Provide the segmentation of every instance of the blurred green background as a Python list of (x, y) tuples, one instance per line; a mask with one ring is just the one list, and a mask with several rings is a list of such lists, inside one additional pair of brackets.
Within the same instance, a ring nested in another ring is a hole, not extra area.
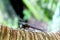
[[(22, 0), (23, 3), (26, 5), (27, 8), (24, 8), (23, 12), (24, 16), (23, 19), (28, 21), (28, 24), (30, 21), (33, 21), (36, 20), (36, 22), (39, 22), (42, 21), (48, 23), (46, 24), (47, 26), (46, 26), (48, 31), (54, 31), (54, 32), (56, 31), (59, 30), (60, 26), (59, 24), (60, 24), (60, 15), (59, 14), (60, 14), (59, 10), (60, 11), (59, 7), (60, 8), (60, 1), (59, 0)], [(14, 11), (14, 9), (12, 8), (12, 5), (10, 4), (10, 0), (6, 0), (4, 1), (4, 0), (0, 0), (0, 24), (6, 25), (10, 27), (13, 27), (13, 28), (18, 28), (18, 20), (19, 20), (19, 17), (15, 14), (16, 12)], [(30, 23), (32, 26), (33, 24), (31, 24), (32, 22)], [(7, 8), (7, 5), (9, 8)], [(56, 19), (58, 20), (56, 21)], [(33, 20), (33, 19), (35, 19)], [(37, 26), (39, 26), (37, 25)], [(33, 22), (34, 23), (34, 22)], [(39, 23), (38, 23), (39, 24)], [(45, 25), (44, 25), (45, 26)], [(57, 29), (56, 29), (57, 28)]]

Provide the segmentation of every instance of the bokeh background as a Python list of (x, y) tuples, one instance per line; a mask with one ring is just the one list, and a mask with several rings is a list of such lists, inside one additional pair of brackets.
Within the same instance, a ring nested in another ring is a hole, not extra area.
[[(24, 19), (24, 23), (25, 22), (29, 24), (34, 27), (44, 30), (44, 31), (55, 32), (59, 31), (60, 27), (60, 0), (0, 0), (0, 24), (1, 24), (5, 25), (9, 27), (16, 28), (20, 27), (20, 24), (19, 24), (21, 21), (20, 22), (21, 18), (23, 22)], [(33, 30), (34, 32), (34, 29), (30, 28), (27, 30)]]

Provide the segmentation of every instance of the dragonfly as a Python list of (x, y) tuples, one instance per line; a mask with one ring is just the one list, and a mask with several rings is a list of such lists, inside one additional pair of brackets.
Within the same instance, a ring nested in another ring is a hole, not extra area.
[(43, 31), (45, 30), (35, 27), (31, 26), (29, 23), (25, 22), (25, 19), (24, 21), (21, 17), (20, 19), (19, 22), (20, 20), (19, 25), (20, 29), (24, 28), (25, 30), (26, 28), (29, 29), (30, 28), (35, 29), (41, 31), (45, 32)]

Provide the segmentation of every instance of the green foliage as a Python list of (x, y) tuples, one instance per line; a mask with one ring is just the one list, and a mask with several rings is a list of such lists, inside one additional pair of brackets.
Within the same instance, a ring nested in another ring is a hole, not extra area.
[(44, 15), (48, 17), (49, 20), (51, 20), (54, 12), (52, 10), (48, 10), (46, 7), (44, 10)]
[[(31, 0), (27, 1), (29, 0), (23, 0), (23, 1), (27, 6), (29, 10), (30, 10), (32, 14), (29, 15), (33, 15), (37, 20), (41, 20), (42, 16), (45, 18), (42, 19), (49, 21), (47, 20), (51, 20), (55, 10), (57, 5), (57, 0), (36, 0), (38, 1), (34, 0), (33, 1)], [(27, 14), (29, 14), (28, 12)], [(42, 15), (42, 14), (43, 14), (44, 15)]]
[(31, 17), (31, 13), (28, 9), (24, 9), (23, 12), (24, 16), (24, 20), (26, 20), (30, 18)]

